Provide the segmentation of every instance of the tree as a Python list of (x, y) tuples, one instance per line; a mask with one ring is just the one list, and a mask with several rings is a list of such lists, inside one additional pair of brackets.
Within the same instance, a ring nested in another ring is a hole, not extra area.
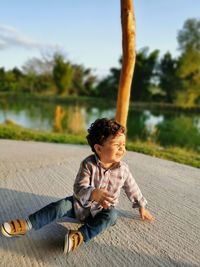
[(177, 91), (180, 89), (180, 80), (178, 77), (177, 73), (178, 65), (178, 61), (177, 59), (173, 59), (171, 54), (169, 53), (171, 52), (167, 52), (161, 59), (158, 68), (159, 82), (159, 86), (164, 93), (164, 97), (165, 101), (169, 103), (173, 103), (175, 99)]
[(12, 71), (17, 81), (18, 79), (18, 81), (24, 76), (21, 70), (16, 67), (14, 67)]
[(76, 65), (72, 65), (73, 71), (72, 83), (72, 87), (70, 90), (70, 94), (75, 95), (80, 95), (84, 96), (85, 95), (89, 96), (89, 95), (93, 94), (94, 86), (94, 85), (96, 81), (96, 77), (91, 73), (91, 69), (85, 69), (83, 65), (79, 65), (75, 64)]
[(178, 103), (183, 104), (188, 106), (192, 106), (195, 104), (199, 104), (200, 102), (200, 68), (199, 70), (200, 62), (200, 53), (197, 51), (192, 49), (188, 49), (180, 58), (180, 65), (178, 71), (179, 78), (182, 79), (182, 85), (181, 90), (178, 95), (177, 100)]
[(155, 74), (155, 68), (157, 64), (158, 54), (159, 56), (159, 50), (155, 50), (150, 53), (149, 54), (149, 49), (146, 47), (137, 52), (136, 61), (134, 74), (131, 89), (131, 99), (137, 101), (144, 101), (148, 100), (148, 102), (151, 98), (151, 93), (150, 91), (151, 83)]
[(178, 95), (177, 100), (178, 103), (188, 105), (186, 106), (191, 106), (200, 102), (200, 67), (199, 69), (200, 63), (200, 20), (194, 19), (188, 19), (184, 24), (183, 29), (179, 31), (177, 39), (179, 43), (179, 48), (182, 52), (181, 57), (180, 55), (179, 62), (178, 75), (182, 80), (182, 89)]
[(96, 76), (91, 74), (90, 71), (89, 69), (89, 75), (88, 73), (84, 80), (85, 94), (86, 95), (94, 96), (95, 94), (95, 86), (97, 78)]
[(57, 88), (58, 95), (59, 94), (65, 94), (67, 95), (72, 85), (73, 71), (72, 64), (71, 66), (70, 62), (66, 62), (64, 61), (64, 57), (60, 54), (55, 54), (55, 59), (54, 57), (55, 63), (53, 70), (53, 79)]
[(33, 71), (29, 71), (24, 77), (22, 81), (22, 91), (33, 94), (36, 92), (37, 80), (37, 76), (35, 72)]
[[(136, 60), (134, 73), (131, 88), (131, 99), (135, 101), (143, 101), (151, 99), (151, 93), (150, 89), (152, 86), (152, 81), (155, 75), (156, 77), (155, 69), (157, 65), (157, 62), (159, 51), (155, 50), (149, 54), (148, 53), (149, 49), (146, 47), (137, 52), (136, 56)], [(113, 99), (116, 99), (119, 80), (120, 78), (120, 68), (110, 68), (110, 74), (105, 78), (99, 82), (96, 88), (97, 94), (103, 97), (109, 97)], [(119, 60), (120, 66), (122, 63), (122, 56)]]
[(26, 61), (22, 67), (23, 73), (28, 73), (33, 72), (39, 75), (42, 74), (52, 74), (52, 70), (53, 71), (55, 55), (59, 53), (58, 52), (51, 55), (42, 55), (42, 58), (37, 58), (35, 57), (30, 59)]
[(5, 91), (6, 90), (5, 85), (5, 70), (2, 66), (2, 68), (0, 68), (0, 91)]
[(180, 50), (183, 52), (187, 51), (189, 49), (200, 51), (200, 20), (194, 19), (196, 18), (192, 18), (187, 20), (186, 20), (183, 26), (183, 29), (178, 32), (178, 36), (177, 38), (179, 46), (179, 50)]
[[(99, 82), (96, 88), (96, 94), (102, 97), (108, 97), (116, 100), (118, 88), (118, 85), (120, 77), (120, 69), (115, 68), (111, 68), (110, 70), (110, 74)], [(120, 61), (121, 63), (121, 60)]]
[(48, 90), (48, 91), (52, 90), (55, 86), (53, 82), (52, 76), (52, 72), (54, 64), (54, 59), (49, 57), (49, 58), (43, 56), (42, 59), (38, 58), (32, 58), (26, 61), (22, 68), (24, 76), (23, 82), (22, 86), (24, 91), (32, 92), (30, 93), (38, 92), (42, 93), (43, 92)]

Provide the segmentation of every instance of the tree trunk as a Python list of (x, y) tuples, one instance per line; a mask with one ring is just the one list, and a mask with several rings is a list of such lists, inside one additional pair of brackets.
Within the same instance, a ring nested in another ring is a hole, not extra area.
[(135, 49), (135, 20), (133, 4), (133, 0), (121, 0), (121, 13), (122, 35), (122, 47), (123, 51), (122, 66), (119, 85), (117, 102), (116, 119), (121, 124), (126, 127), (129, 105), (130, 93), (132, 80), (136, 54)]

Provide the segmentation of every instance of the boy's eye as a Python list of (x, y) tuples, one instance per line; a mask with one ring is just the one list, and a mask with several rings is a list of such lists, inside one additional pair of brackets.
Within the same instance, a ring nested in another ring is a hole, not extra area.
[(118, 147), (123, 146), (125, 146), (125, 144), (114, 144), (114, 146)]

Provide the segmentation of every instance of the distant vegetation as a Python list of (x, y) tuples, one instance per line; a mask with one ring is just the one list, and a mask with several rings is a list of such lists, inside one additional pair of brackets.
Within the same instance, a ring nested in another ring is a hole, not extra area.
[[(131, 91), (131, 100), (143, 102), (151, 102), (170, 103), (188, 107), (200, 104), (200, 20), (194, 19), (188, 19), (184, 24), (177, 37), (180, 54), (177, 58), (173, 58), (170, 52), (166, 52), (162, 57), (159, 57), (159, 50), (149, 52), (149, 48), (144, 48), (138, 51)], [(117, 96), (118, 87), (121, 67), (117, 68), (111, 68), (108, 76), (100, 80), (94, 75), (90, 69), (86, 68), (82, 65), (74, 64), (68, 60), (60, 53), (55, 53), (53, 56), (40, 59), (36, 58), (27, 61), (21, 69), (16, 68), (7, 71), (2, 67), (0, 70), (0, 92), (36, 94), (44, 95), (63, 96), (88, 96), (109, 98), (115, 100)]]

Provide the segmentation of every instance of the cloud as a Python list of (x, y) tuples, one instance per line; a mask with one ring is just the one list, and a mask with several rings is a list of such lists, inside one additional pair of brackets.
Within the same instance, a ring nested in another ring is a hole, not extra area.
[(59, 47), (58, 45), (48, 44), (40, 42), (37, 41), (30, 38), (19, 32), (19, 31), (12, 27), (7, 25), (0, 24), (0, 50), (3, 50), (14, 47), (19, 47), (27, 49), (35, 49), (39, 50), (48, 49), (58, 49)]

